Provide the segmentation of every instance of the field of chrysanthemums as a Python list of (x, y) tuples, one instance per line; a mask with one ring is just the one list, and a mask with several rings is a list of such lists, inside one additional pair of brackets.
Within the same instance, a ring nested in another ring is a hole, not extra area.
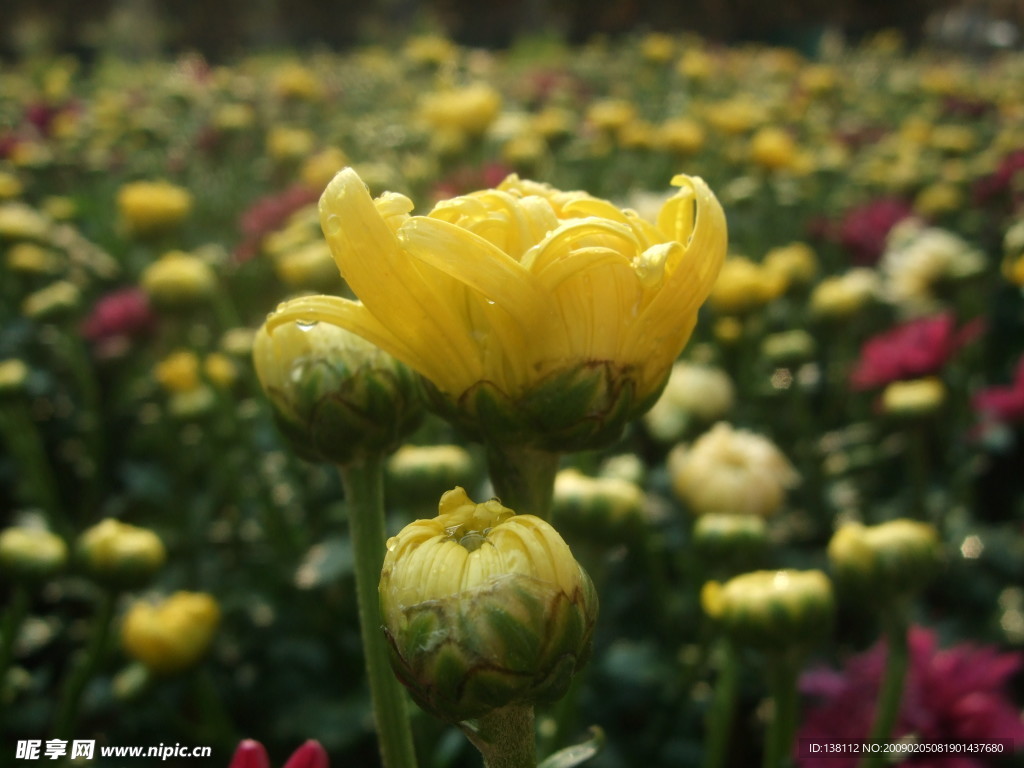
[[(306, 374), (301, 366), (257, 373), (252, 356), (258, 328), (281, 301), (306, 295), (364, 296), (341, 279), (316, 204), (335, 173), (350, 165), (375, 196), (400, 192), (424, 215), (440, 200), (499, 187), (509, 174), (598, 197), (653, 223), (680, 173), (704, 178), (728, 220), (728, 255), (662, 395), (647, 413), (588, 411), (589, 385), (567, 384), (556, 415), (580, 409), (601, 438), (545, 452), (559, 463), (550, 521), (591, 577), (601, 610), (573, 603), (593, 639), (564, 651), (577, 672), (562, 699), (535, 706), (539, 757), (604, 734), (594, 768), (779, 765), (855, 766), (859, 756), (813, 760), (797, 739), (904, 739), (907, 744), (1003, 743), (1004, 755), (960, 752), (956, 766), (1012, 765), (1005, 752), (1024, 748), (1024, 281), (1024, 54), (969, 60), (948, 51), (906, 51), (887, 34), (855, 47), (827, 46), (818, 61), (781, 48), (714, 46), (696, 38), (655, 35), (571, 49), (540, 40), (494, 54), (423, 36), (394, 49), (252, 57), (214, 66), (195, 55), (159, 62), (28, 60), (0, 68), (0, 439), (0, 608), (0, 765), (73, 757), (79, 741), (95, 742), (91, 765), (123, 764), (100, 755), (101, 746), (211, 746), (209, 761), (172, 757), (166, 764), (227, 766), (240, 739), (259, 739), (277, 766), (309, 738), (320, 742), (336, 766), (380, 765), (361, 637), (350, 521), (354, 480), (349, 449), (402, 407), (369, 383), (376, 416), (345, 405), (350, 394), (288, 387)], [(533, 438), (490, 431), (486, 450), (465, 429), (431, 412), (402, 420), (382, 446), (387, 536), (436, 513), (442, 493), (459, 486), (480, 503), (496, 494), (488, 475), (505, 439), (517, 447)], [(523, 645), (465, 662), (457, 632), (448, 658), (402, 659), (420, 701), (454, 685), (462, 715), (484, 716), (467, 703), (485, 675), (558, 676), (523, 661)], [(481, 757), (457, 727), (409, 706), (419, 766), (479, 766)], [(598, 336), (628, 324), (614, 282), (574, 288)], [(463, 298), (436, 282), (418, 316), (396, 304), (395, 315), (443, 330)], [(490, 208), (494, 245), (530, 237), (531, 211)], [(580, 246), (595, 263), (615, 250), (612, 224)], [(386, 269), (363, 283), (376, 300), (408, 277)], [(488, 631), (517, 638), (522, 605)], [(645, 290), (670, 263), (634, 263)], [(327, 310), (295, 325), (297, 339), (334, 317)], [(408, 639), (388, 624), (400, 654), (426, 649)], [(952, 765), (927, 752), (897, 764)], [(437, 263), (462, 244), (438, 239)], [(568, 630), (541, 624), (532, 640)], [(377, 208), (404, 216), (392, 195)]]

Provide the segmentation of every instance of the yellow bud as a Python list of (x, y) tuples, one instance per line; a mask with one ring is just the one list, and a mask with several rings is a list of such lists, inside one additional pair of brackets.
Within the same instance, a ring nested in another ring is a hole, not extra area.
[[(387, 461), (387, 470), (389, 494), (408, 505), (417, 507), (424, 503), (423, 499), (436, 499), (445, 491), (457, 485), (469, 485), (476, 473), (472, 457), (463, 447), (456, 445), (435, 445), (423, 446), (405, 445), (398, 449)], [(431, 500), (428, 505), (434, 505)]]
[(900, 417), (917, 417), (935, 413), (944, 403), (946, 396), (946, 387), (940, 379), (933, 377), (914, 380), (891, 382), (882, 393), (882, 408), (885, 413)]
[(750, 151), (751, 160), (757, 165), (770, 170), (778, 170), (792, 167), (797, 159), (797, 144), (789, 132), (783, 129), (769, 126), (759, 130), (751, 140)]
[(49, 274), (59, 271), (61, 267), (61, 259), (54, 251), (31, 242), (18, 242), (7, 250), (6, 265), (10, 271), (40, 274)]
[(876, 299), (880, 290), (880, 281), (876, 272), (866, 268), (856, 268), (842, 275), (824, 279), (815, 288), (810, 298), (811, 309), (814, 314), (823, 318), (843, 319), (853, 315)]
[(51, 221), (34, 209), (20, 202), (0, 203), (0, 240), (44, 240), (52, 225)]
[(817, 570), (802, 571), (780, 570), (751, 572), (734, 577), (724, 584), (709, 581), (701, 590), (701, 603), (705, 613), (737, 644), (760, 649), (775, 651), (807, 647), (823, 639), (831, 630), (835, 609), (832, 585), (825, 574)]
[(132, 604), (124, 618), (121, 630), (122, 645), (128, 654), (142, 663), (154, 674), (168, 675), (183, 671), (195, 665), (207, 651), (220, 620), (220, 610), (215, 599), (209, 594), (180, 591), (159, 602), (139, 601)]
[(141, 284), (144, 289), (156, 303), (167, 306), (185, 306), (210, 295), (217, 289), (217, 279), (211, 267), (199, 257), (179, 251), (172, 251), (165, 254), (146, 268), (141, 275)]
[(571, 467), (556, 474), (553, 501), (553, 512), (571, 539), (586, 539), (607, 543), (621, 541), (625, 532), (643, 519), (647, 500), (643, 490), (635, 483), (619, 477), (590, 477)]
[(117, 205), (123, 222), (130, 233), (144, 236), (167, 231), (175, 228), (187, 218), (193, 206), (193, 198), (188, 190), (164, 181), (141, 181), (122, 185), (117, 196)]
[(30, 372), (29, 368), (22, 360), (14, 358), (0, 361), (0, 396), (5, 395), (22, 392), (23, 391)]
[(188, 392), (197, 389), (200, 385), (198, 357), (193, 352), (186, 350), (180, 350), (168, 356), (158, 363), (154, 372), (156, 379), (167, 392), (172, 393)]
[(63, 539), (47, 530), (27, 527), (11, 527), (0, 532), (0, 570), (13, 581), (32, 582), (49, 577), (64, 567), (67, 560), (67, 547)]
[(781, 294), (785, 289), (787, 284), (785, 278), (744, 257), (731, 257), (725, 262), (708, 299), (710, 304), (719, 312), (726, 314), (743, 314), (760, 308)]
[(533, 515), (518, 515), (495, 500), (476, 505), (460, 487), (442, 495), (437, 518), (415, 521), (389, 540), (379, 588), (383, 621), (392, 649), (392, 662), (398, 676), (423, 708), (452, 723), (479, 716), (504, 706), (530, 704), (563, 696), (575, 671), (587, 657), (598, 604), (590, 579), (573, 557), (567, 545), (550, 525)]
[(166, 554), (163, 543), (153, 531), (122, 523), (112, 518), (108, 518), (86, 530), (79, 538), (76, 547), (77, 554), (87, 574), (97, 581), (107, 586), (125, 588), (135, 587), (147, 582), (164, 563)]
[(785, 280), (787, 285), (805, 285), (813, 280), (817, 272), (818, 267), (817, 258), (813, 249), (805, 243), (795, 242), (771, 250), (764, 256), (763, 267), (771, 273), (779, 275)]
[(870, 601), (887, 601), (910, 596), (924, 588), (937, 572), (941, 555), (941, 545), (938, 534), (934, 527), (926, 523), (904, 519), (899, 519), (873, 526), (866, 526), (856, 523), (848, 523), (837, 530), (828, 545), (828, 556), (838, 583), (852, 594)]

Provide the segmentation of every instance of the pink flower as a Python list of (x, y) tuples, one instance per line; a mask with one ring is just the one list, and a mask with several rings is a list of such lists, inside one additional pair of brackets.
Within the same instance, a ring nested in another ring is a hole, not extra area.
[(129, 287), (106, 294), (98, 300), (82, 324), (81, 333), (87, 340), (100, 343), (115, 338), (131, 338), (143, 335), (151, 331), (157, 318), (150, 305), (146, 293), (138, 287)]
[(957, 330), (952, 314), (945, 313), (909, 322), (873, 337), (864, 344), (851, 378), (852, 388), (859, 390), (880, 387), (898, 380), (917, 378), (938, 372), (959, 348), (977, 338), (984, 327), (979, 319), (971, 322)]
[(981, 390), (974, 395), (972, 402), (974, 409), (985, 418), (1004, 423), (1011, 423), (1024, 422), (1024, 356), (1018, 362), (1013, 383), (1008, 386), (1000, 386), (992, 387)]
[(838, 239), (856, 265), (871, 266), (877, 262), (884, 250), (889, 232), (899, 222), (913, 214), (912, 208), (906, 201), (896, 198), (880, 198), (849, 210), (838, 227)]
[(993, 204), (996, 200), (1005, 198), (1012, 207), (1024, 197), (1021, 192), (1021, 180), (1024, 176), (1024, 149), (1011, 152), (1004, 157), (996, 171), (989, 175), (978, 180), (974, 186), (973, 193), (974, 202), (980, 206)]
[[(260, 742), (250, 739), (245, 739), (239, 744), (233, 756), (228, 768), (271, 768), (268, 754)], [(329, 768), (329, 760), (326, 752), (320, 743), (314, 740), (308, 740), (293, 753), (282, 768)]]
[[(1017, 749), (1024, 743), (1024, 724), (1005, 690), (1008, 681), (1022, 665), (1021, 653), (1001, 653), (993, 648), (962, 644), (946, 649), (937, 649), (934, 631), (912, 626), (908, 639), (910, 656), (899, 715), (892, 734), (894, 739), (912, 735), (922, 743), (1013, 741)], [(869, 735), (886, 657), (886, 647), (881, 641), (870, 650), (850, 659), (843, 671), (817, 670), (805, 674), (801, 681), (801, 692), (819, 702), (805, 717), (797, 738), (817, 741), (862, 740)], [(987, 758), (969, 754), (957, 756), (920, 753), (899, 764), (908, 768), (983, 768), (989, 764)], [(815, 758), (798, 757), (798, 768), (854, 768), (860, 756)]]

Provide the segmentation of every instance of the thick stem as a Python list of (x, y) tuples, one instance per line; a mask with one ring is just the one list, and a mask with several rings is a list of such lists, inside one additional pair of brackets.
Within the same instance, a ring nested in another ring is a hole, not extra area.
[[(909, 656), (906, 621), (900, 607), (895, 607), (885, 612), (884, 620), (887, 648), (887, 656), (873, 724), (868, 739), (873, 742), (888, 742), (899, 712)], [(888, 756), (883, 752), (867, 754), (860, 763), (861, 768), (874, 768), (883, 764)]]
[(385, 551), (385, 525), (383, 495), (383, 457), (372, 457), (353, 462), (339, 468), (346, 496), (355, 567), (355, 578), (363, 648), (382, 760), (383, 768), (416, 768), (415, 750), (409, 724), (405, 694), (391, 670), (386, 642), (381, 630), (382, 622), (379, 607), (378, 587)]
[(798, 704), (797, 676), (799, 667), (797, 659), (788, 654), (781, 654), (768, 659), (773, 708), (772, 717), (766, 736), (763, 766), (767, 768), (781, 768), (788, 765), (797, 724)]
[(537, 768), (534, 721), (534, 711), (532, 705), (510, 705), (494, 711), (476, 721), (476, 728), (464, 726), (463, 731), (484, 757), (484, 768)]
[(531, 514), (546, 520), (550, 519), (550, 510), (553, 493), (555, 475), (558, 470), (560, 454), (521, 446), (504, 446), (488, 443), (486, 449), (489, 473), (497, 495), (503, 505), (520, 514)]
[(737, 652), (731, 642), (724, 640), (720, 646), (720, 666), (711, 708), (708, 714), (705, 758), (703, 764), (703, 768), (720, 768), (725, 764), (736, 706), (739, 677), (739, 661)]
[(101, 598), (93, 623), (91, 639), (82, 656), (77, 660), (65, 682), (53, 729), (54, 738), (68, 740), (72, 737), (76, 723), (81, 697), (87, 684), (97, 671), (106, 651), (117, 600), (117, 593), (113, 590), (105, 590)]

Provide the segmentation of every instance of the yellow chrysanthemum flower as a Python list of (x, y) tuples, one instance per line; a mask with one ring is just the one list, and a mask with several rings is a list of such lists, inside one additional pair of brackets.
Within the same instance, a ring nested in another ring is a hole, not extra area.
[(413, 203), (401, 194), (387, 193), (375, 201), (353, 169), (345, 169), (331, 182), (320, 201), (321, 223), (341, 273), (361, 302), (328, 296), (298, 298), (282, 306), (268, 322), (268, 328), (295, 321), (326, 321), (354, 330), (418, 371), (478, 429), (482, 398), (509, 403), (544, 424), (556, 393), (575, 386), (590, 421), (618, 420), (638, 415), (660, 391), (670, 368), (694, 329), (699, 308), (713, 286), (726, 251), (726, 221), (721, 206), (703, 180), (679, 175), (672, 182), (682, 188), (662, 206), (656, 225), (582, 192), (564, 192), (510, 175), (500, 186), (438, 203), (427, 216), (409, 216)]

